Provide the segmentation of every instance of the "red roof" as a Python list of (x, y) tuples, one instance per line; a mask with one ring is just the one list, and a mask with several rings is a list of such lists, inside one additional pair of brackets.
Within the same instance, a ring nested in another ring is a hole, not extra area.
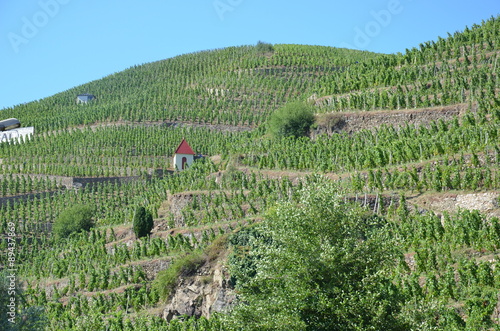
[(195, 153), (186, 141), (183, 139), (181, 143), (179, 145), (175, 152), (175, 154), (184, 154), (195, 155)]

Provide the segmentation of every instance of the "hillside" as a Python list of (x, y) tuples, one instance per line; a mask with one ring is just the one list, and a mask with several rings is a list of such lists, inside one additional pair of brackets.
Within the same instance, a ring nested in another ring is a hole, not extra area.
[[(491, 330), (499, 328), (500, 178), (500, 16), (398, 54), (379, 54), (320, 46), (259, 44), (198, 52), (137, 66), (35, 102), (1, 110), (2, 118), (17, 117), (24, 126), (35, 126), (34, 138), (21, 144), (0, 143), (0, 226), (2, 253), (2, 314), (15, 320), (1, 320), (1, 330), (368, 330)], [(267, 121), (279, 108), (297, 101), (313, 109), (315, 121), (307, 137), (275, 137), (267, 131)], [(75, 205), (90, 206), (94, 226), (87, 232), (59, 235), (62, 216)], [(200, 158), (184, 172), (172, 170), (171, 155), (184, 137)], [(155, 222), (150, 236), (136, 238), (132, 224), (139, 206), (150, 212)], [(83, 92), (97, 96), (87, 104), (76, 104), (75, 97)]]
[[(360, 61), (377, 58), (378, 54), (319, 46), (285, 45), (274, 45), (274, 51), (260, 50), (254, 46), (242, 46), (183, 55), (162, 61), (137, 66), (39, 101), (4, 110), (5, 116), (10, 116), (11, 110), (25, 125), (36, 125), (39, 130), (43, 131), (99, 122), (132, 121), (181, 121), (241, 125), (257, 125), (272, 111), (289, 100), (310, 96), (309, 91), (316, 91), (319, 85), (324, 84), (323, 79), (330, 79), (336, 72), (339, 76), (347, 67)], [(75, 103), (76, 96), (82, 93), (90, 93), (96, 96), (97, 100), (83, 108)]]

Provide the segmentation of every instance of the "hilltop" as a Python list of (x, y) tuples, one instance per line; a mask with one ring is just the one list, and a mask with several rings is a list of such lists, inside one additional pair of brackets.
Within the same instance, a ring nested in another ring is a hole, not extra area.
[[(369, 59), (376, 58), (379, 54), (330, 47), (297, 45), (274, 45), (272, 51), (260, 50), (255, 46), (233, 47), (187, 54), (161, 61), (135, 66), (126, 70), (35, 102), (4, 110), (5, 117), (12, 111), (25, 124), (36, 123), (40, 130), (64, 128), (75, 125), (124, 120), (131, 121), (156, 121), (161, 120), (212, 123), (256, 125), (262, 122), (262, 118), (287, 101), (310, 95), (308, 91), (317, 89), (323, 77), (329, 77), (332, 73), (344, 71), (346, 67)], [(76, 96), (82, 93), (88, 93), (96, 96), (96, 100), (82, 107), (75, 103)]]
[[(500, 17), (489, 20), (398, 54), (379, 54), (330, 47), (263, 43), (198, 52), (136, 66), (35, 102), (1, 110), (4, 118), (17, 117), (24, 126), (35, 126), (33, 139), (19, 144), (0, 143), (0, 196), (2, 248), (11, 253), (2, 255), (0, 264), (5, 273), (15, 265), (15, 293), (3, 292), (2, 303), (17, 297), (14, 310), (19, 326), (2, 321), (2, 329), (89, 330), (152, 330), (367, 329), (484, 330), (498, 328), (499, 322), (500, 184), (500, 59)], [(296, 137), (273, 135), (268, 129), (268, 119), (289, 104), (302, 105), (314, 113), (314, 122), (307, 135)], [(92, 229), (62, 237), (54, 235), (54, 223), (75, 204), (92, 207)], [(186, 171), (172, 170), (171, 155), (182, 139), (187, 140), (199, 159)], [(137, 238), (132, 227), (137, 209), (142, 206), (155, 218), (151, 236)], [(87, 92), (97, 98), (77, 105), (76, 96)]]

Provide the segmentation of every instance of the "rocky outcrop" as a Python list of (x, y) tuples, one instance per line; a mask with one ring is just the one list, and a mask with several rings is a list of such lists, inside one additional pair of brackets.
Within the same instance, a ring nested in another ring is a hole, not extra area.
[(480, 192), (459, 194), (448, 192), (433, 196), (432, 198), (428, 198), (422, 197), (418, 199), (415, 199), (415, 202), (425, 207), (438, 212), (442, 212), (444, 211), (453, 213), (459, 211), (460, 209), (477, 210), (484, 215), (488, 217), (500, 217), (500, 210), (499, 201), (500, 191), (489, 191), (487, 192)]
[(179, 316), (183, 315), (209, 318), (215, 312), (227, 312), (235, 305), (236, 297), (234, 290), (229, 283), (229, 276), (225, 267), (220, 261), (211, 266), (208, 262), (193, 275), (182, 277), (178, 280), (176, 288), (170, 298), (163, 312), (163, 318), (169, 321)]

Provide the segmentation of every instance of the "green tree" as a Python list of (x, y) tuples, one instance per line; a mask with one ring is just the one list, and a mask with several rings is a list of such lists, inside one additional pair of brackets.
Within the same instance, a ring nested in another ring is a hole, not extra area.
[(84, 231), (88, 231), (94, 226), (94, 222), (93, 218), (95, 213), (93, 208), (87, 205), (75, 205), (66, 209), (59, 215), (54, 223), (53, 227), (53, 231), (54, 235), (58, 238), (66, 237), (72, 233)]
[(385, 220), (370, 214), (353, 205), (344, 204), (334, 185), (316, 183), (303, 190), (299, 203), (282, 203), (270, 211), (266, 219), (254, 229), (264, 235), (253, 235), (250, 244), (248, 256), (232, 256), (233, 272), (238, 275), (236, 285), (241, 304), (235, 307), (229, 321), (235, 329), (255, 330), (404, 330), (405, 326), (396, 318), (403, 297), (384, 272), (394, 266), (398, 252), (391, 240)]
[(260, 41), (258, 41), (255, 47), (258, 52), (266, 53), (267, 52), (274, 52), (274, 48), (272, 44), (266, 42)]
[(133, 229), (136, 236), (138, 238), (144, 237), (150, 234), (152, 229), (154, 225), (152, 214), (143, 207), (138, 207), (134, 216), (133, 225)]
[(311, 106), (301, 102), (294, 102), (286, 105), (272, 114), (268, 122), (268, 130), (274, 137), (297, 137), (306, 136), (309, 132), (315, 120), (314, 114)]

